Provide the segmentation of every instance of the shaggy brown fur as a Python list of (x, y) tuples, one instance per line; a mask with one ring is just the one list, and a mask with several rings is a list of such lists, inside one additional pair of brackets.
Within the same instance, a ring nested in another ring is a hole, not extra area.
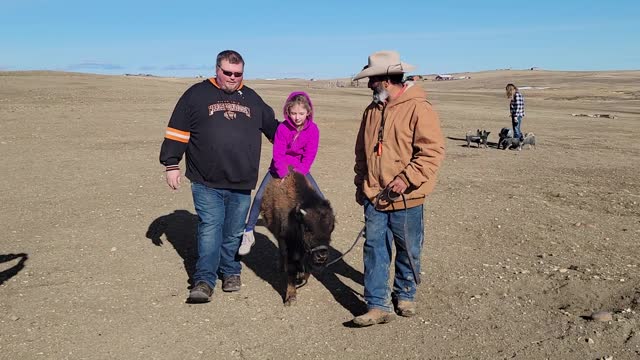
[[(267, 185), (261, 206), (261, 211), (267, 227), (278, 241), (282, 269), (287, 275), (287, 289), (284, 297), (285, 305), (293, 305), (296, 300), (296, 280), (306, 281), (310, 274), (310, 266), (317, 266), (326, 263), (328, 256), (328, 246), (331, 240), (331, 234), (334, 229), (335, 216), (329, 202), (316, 193), (303, 175), (292, 171), (283, 180), (274, 179)], [(320, 249), (315, 249), (319, 246), (325, 246)]]

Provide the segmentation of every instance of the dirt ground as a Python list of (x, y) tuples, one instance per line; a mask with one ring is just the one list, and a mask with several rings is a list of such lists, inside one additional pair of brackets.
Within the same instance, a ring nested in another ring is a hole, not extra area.
[[(435, 192), (427, 199), (422, 284), (418, 291), (418, 315), (367, 328), (353, 328), (349, 321), (365, 311), (362, 295), (362, 242), (340, 262), (313, 278), (300, 291), (296, 307), (283, 307), (284, 280), (277, 267), (277, 248), (270, 233), (260, 225), (257, 244), (243, 262), (243, 287), (239, 293), (222, 293), (219, 283), (211, 303), (199, 305), (185, 304), (194, 258), (194, 228), (196, 219), (188, 183), (174, 193), (165, 185), (158, 155), (168, 118), (180, 94), (199, 79), (105, 76), (47, 72), (0, 72), (0, 146), (5, 174), (0, 184), (0, 359), (329, 359), (640, 359), (640, 184), (638, 168), (640, 160), (640, 72), (606, 72), (498, 71), (468, 74), (472, 79), (440, 82), (421, 81), (441, 117), (448, 150)], [(350, 247), (362, 225), (362, 211), (353, 200), (353, 147), (361, 113), (371, 99), (368, 88), (330, 87), (326, 81), (248, 81), (278, 113), (288, 92), (299, 89), (309, 92), (316, 105), (316, 118), (321, 130), (321, 148), (312, 172), (336, 211), (337, 224), (332, 243), (334, 256)], [(510, 81), (523, 88), (527, 111), (522, 130), (537, 135), (537, 149), (496, 150), (498, 130), (510, 124), (504, 86)], [(465, 132), (478, 129), (490, 130), (489, 148), (466, 148)], [(588, 316), (597, 311), (609, 311), (612, 321), (594, 321)], [(262, 173), (268, 167), (271, 146), (263, 144)], [(574, 117), (570, 114), (613, 114), (615, 118)]]

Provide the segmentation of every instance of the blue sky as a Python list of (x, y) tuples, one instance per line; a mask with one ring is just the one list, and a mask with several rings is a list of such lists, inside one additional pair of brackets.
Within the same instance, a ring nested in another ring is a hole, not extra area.
[(375, 50), (398, 50), (404, 61), (418, 66), (416, 73), (442, 73), (489, 70), (504, 68), (521, 69), (533, 67), (554, 70), (613, 70), (640, 69), (640, 0), (585, 1), (564, 0), (508, 1), (373, 1), (329, 0), (307, 1), (199, 1), (150, 1), (0, 0), (0, 70), (22, 70), (43, 69), (107, 74), (146, 73), (163, 76), (208, 76), (213, 73), (216, 55), (220, 50), (231, 49), (239, 51), (245, 59), (246, 78), (272, 78), (279, 77), (324, 78), (349, 77), (358, 72), (367, 61), (367, 56)]

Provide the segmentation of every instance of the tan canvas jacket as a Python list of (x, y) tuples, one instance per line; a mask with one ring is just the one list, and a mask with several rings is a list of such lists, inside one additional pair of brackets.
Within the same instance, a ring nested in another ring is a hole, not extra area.
[[(357, 188), (363, 192), (370, 201), (375, 202), (376, 196), (398, 175), (408, 186), (405, 195), (407, 208), (421, 205), (426, 197), (434, 188), (437, 178), (437, 172), (444, 157), (444, 140), (438, 116), (426, 98), (426, 93), (422, 88), (411, 83), (407, 83), (407, 87), (401, 95), (389, 101), (385, 106), (373, 102), (365, 109), (356, 141), (355, 151), (356, 161), (354, 169), (356, 174), (354, 182)], [(393, 202), (382, 200), (377, 203), (378, 210), (392, 210), (404, 208), (404, 201), (400, 198)], [(379, 156), (376, 147), (379, 141), (379, 131), (382, 122), (383, 112), (385, 117), (382, 140), (381, 153)]]

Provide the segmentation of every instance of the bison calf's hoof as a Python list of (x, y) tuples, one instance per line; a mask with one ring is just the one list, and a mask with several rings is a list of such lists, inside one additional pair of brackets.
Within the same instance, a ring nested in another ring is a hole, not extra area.
[(296, 304), (297, 302), (297, 298), (295, 296), (291, 296), (293, 297), (289, 297), (284, 303), (284, 306), (291, 306)]

